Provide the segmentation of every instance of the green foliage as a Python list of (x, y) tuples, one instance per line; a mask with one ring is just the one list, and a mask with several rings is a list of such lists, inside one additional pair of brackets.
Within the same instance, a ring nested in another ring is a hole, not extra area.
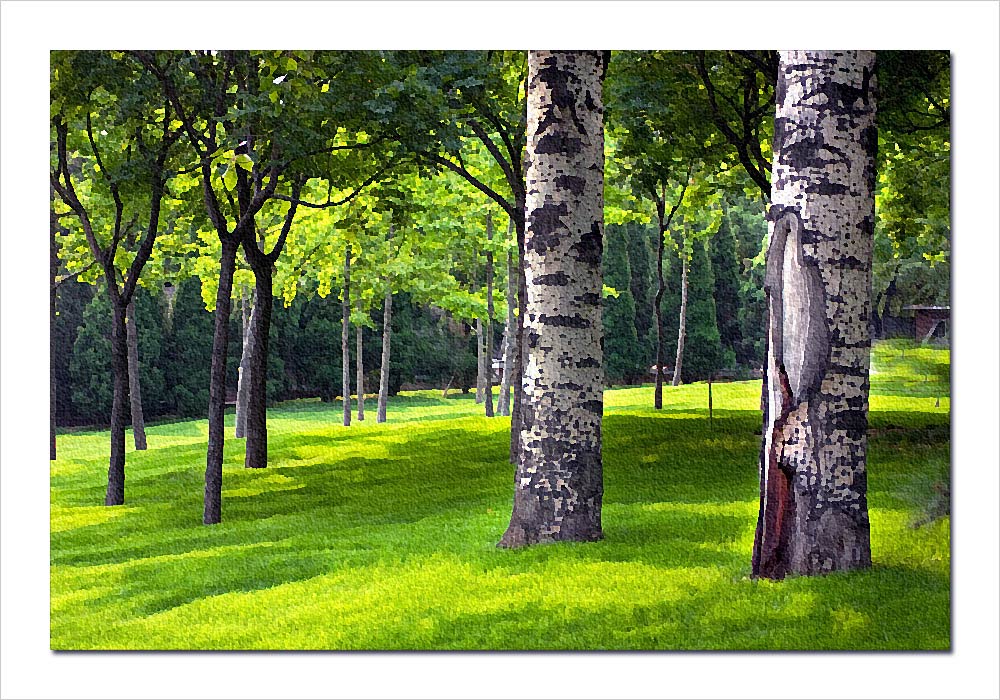
[(740, 317), (742, 309), (740, 294), (740, 262), (737, 256), (737, 240), (728, 217), (724, 217), (719, 229), (709, 242), (710, 253), (714, 283), (713, 293), (719, 335), (724, 351), (733, 357), (733, 365), (727, 365), (718, 369), (732, 368), (735, 364), (736, 357), (743, 347), (743, 338), (740, 326)]
[(209, 403), (209, 386), (214, 318), (212, 313), (206, 311), (201, 301), (198, 282), (194, 280), (185, 280), (177, 286), (173, 302), (171, 317), (171, 329), (164, 340), (163, 355), (165, 381), (172, 411), (181, 417), (205, 416)]
[(102, 432), (61, 435), (52, 472), (51, 543), (51, 646), (55, 649), (852, 649), (948, 649), (950, 637), (950, 519), (911, 528), (931, 497), (931, 485), (948, 463), (948, 399), (884, 396), (878, 374), (872, 381), (869, 495), (875, 565), (871, 570), (768, 582), (749, 579), (749, 560), (758, 508), (759, 382), (715, 385), (715, 421), (708, 425), (704, 384), (669, 389), (661, 412), (651, 409), (651, 388), (606, 391), (604, 541), (507, 551), (494, 548), (510, 517), (510, 486), (506, 419), (485, 419), (471, 397), (441, 399), (439, 391), (401, 395), (390, 403), (391, 423), (335, 428), (340, 407), (299, 401), (269, 412), (271, 466), (266, 470), (244, 470), (241, 442), (226, 450), (224, 524), (207, 530), (200, 524), (205, 421), (182, 422), (148, 427), (151, 450), (130, 455), (131, 505), (112, 509), (97, 505), (103, 492)]

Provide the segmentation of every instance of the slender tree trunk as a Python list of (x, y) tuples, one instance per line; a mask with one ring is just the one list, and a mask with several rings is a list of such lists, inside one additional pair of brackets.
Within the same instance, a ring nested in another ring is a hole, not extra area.
[(269, 354), (269, 332), (273, 307), (273, 281), (271, 263), (254, 269), (255, 281), (255, 300), (250, 329), (252, 348), (249, 360), (248, 394), (246, 408), (246, 443), (245, 468), (265, 468), (267, 464), (267, 450), (268, 440), (266, 420), (267, 406), (267, 366)]
[(564, 52), (531, 51), (529, 55), (527, 139), (528, 147), (526, 256), (524, 266), (531, 273), (523, 326), (532, 340), (526, 365), (514, 502), (510, 525), (497, 546), (514, 547), (561, 540), (584, 541), (600, 539), (603, 486), (601, 444), (603, 402), (602, 273), (604, 139), (601, 88), (603, 57), (598, 51)]
[(247, 413), (250, 389), (250, 364), (253, 351), (254, 338), (251, 330), (254, 320), (253, 307), (254, 309), (253, 296), (244, 283), (241, 290), (242, 349), (237, 389), (235, 425), (235, 438), (246, 438)]
[(391, 330), (392, 306), (392, 294), (391, 285), (387, 287), (383, 310), (382, 354), (381, 355), (380, 380), (377, 415), (377, 423), (385, 423), (387, 418), (387, 404), (389, 388)]
[(348, 243), (346, 248), (344, 266), (344, 282), (342, 298), (342, 383), (343, 405), (343, 425), (346, 427), (351, 425), (351, 395), (350, 372), (350, 350), (349, 346), (350, 328), (350, 265), (351, 247)]
[(688, 262), (685, 256), (682, 260), (681, 299), (679, 317), (678, 336), (676, 349), (674, 373), (672, 383), (673, 386), (679, 386), (681, 382), (681, 376), (685, 337), (686, 335), (686, 315), (688, 295)]
[(486, 381), (485, 377), (486, 371), (485, 353), (484, 346), (484, 330), (482, 320), (477, 318), (475, 322), (475, 328), (477, 352), (477, 374), (476, 393), (475, 397), (476, 403), (481, 403), (485, 401), (485, 387)]
[(516, 329), (516, 320), (514, 310), (516, 306), (516, 271), (513, 265), (512, 254), (508, 251), (507, 260), (507, 312), (503, 344), (503, 353), (504, 361), (498, 403), (500, 416), (510, 416), (511, 411), (510, 407), (511, 379), (513, 373), (514, 355), (516, 342), (514, 336)]
[(128, 386), (128, 352), (126, 334), (126, 305), (119, 299), (112, 297), (112, 368), (113, 396), (111, 418), (111, 443), (109, 469), (105, 505), (110, 506), (124, 504), (125, 488), (125, 435), (127, 418)]
[[(492, 250), (488, 248), (486, 254), (487, 319), (485, 325), (485, 416), (494, 417), (493, 390), (493, 333), (492, 328), (494, 311), (493, 294), (493, 257)], [(493, 235), (493, 229), (492, 214), (487, 212), (487, 241), (492, 243)]]
[(657, 289), (654, 300), (654, 310), (656, 329), (656, 368), (654, 396), (654, 409), (662, 409), (662, 399), (664, 375), (663, 367), (664, 361), (663, 324), (661, 303), (665, 292), (665, 280), (663, 271), (664, 239), (665, 234), (664, 219), (665, 201), (663, 196), (657, 203), (658, 224), (657, 259)]
[[(365, 418), (364, 413), (364, 391), (365, 393), (364, 378), (363, 349), (363, 334), (361, 325), (357, 325), (355, 329), (356, 341), (356, 376), (357, 398), (357, 420), (362, 422)], [(360, 299), (358, 305), (358, 310), (360, 313)]]
[(235, 258), (239, 243), (233, 240), (223, 240), (220, 261), (220, 273), (216, 301), (211, 370), (208, 439), (203, 522), (207, 524), (221, 523), (221, 511), (222, 471), (224, 452), (224, 427), (226, 395), (226, 360), (228, 352), (228, 333)]
[[(525, 394), (524, 381), (524, 369), (526, 350), (524, 340), (524, 320), (527, 297), (525, 266), (525, 219), (515, 218), (518, 247), (518, 262), (517, 269), (518, 285), (517, 300), (518, 310), (516, 326), (514, 357), (514, 370), (512, 386), (513, 392), (513, 406), (511, 416), (511, 438), (509, 458), (512, 464), (517, 464), (520, 450), (520, 435), (522, 423), (522, 413), (521, 408)], [(524, 211), (523, 201), (518, 211)]]
[(128, 373), (131, 420), (133, 429), (134, 446), (136, 450), (146, 450), (147, 446), (141, 397), (139, 359), (138, 354), (138, 341), (135, 316), (134, 294), (127, 305), (126, 314), (126, 329)]
[(760, 510), (752, 560), (752, 574), (777, 580), (789, 574), (814, 574), (867, 567), (871, 564), (870, 533), (867, 500), (866, 443), (870, 353), (871, 271), (874, 224), (874, 184), (877, 135), (875, 120), (875, 53), (866, 51), (781, 52), (776, 98), (773, 187), (765, 281), (768, 304), (768, 352), (764, 383), (767, 393), (760, 468), (761, 480)]

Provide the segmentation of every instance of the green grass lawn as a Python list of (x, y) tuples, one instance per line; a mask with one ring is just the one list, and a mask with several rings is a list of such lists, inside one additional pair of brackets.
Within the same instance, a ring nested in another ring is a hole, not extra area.
[(390, 404), (390, 423), (376, 426), (373, 418), (349, 428), (339, 426), (340, 404), (296, 403), (270, 410), (270, 469), (244, 470), (242, 442), (227, 438), (222, 525), (200, 525), (207, 429), (205, 420), (162, 424), (148, 429), (150, 451), (128, 454), (125, 507), (102, 507), (107, 466), (107, 432), (60, 434), (51, 480), (51, 647), (57, 649), (943, 649), (950, 647), (950, 523), (946, 517), (915, 528), (949, 471), (949, 404), (946, 374), (915, 375), (911, 359), (947, 369), (947, 351), (924, 351), (925, 359), (888, 345), (877, 348), (872, 383), (869, 482), (874, 567), (867, 571), (772, 582), (749, 579), (749, 564), (757, 507), (759, 429), (759, 381), (713, 385), (715, 420), (708, 424), (705, 383), (666, 389), (663, 411), (653, 411), (651, 387), (613, 390), (605, 394), (603, 542), (545, 545), (512, 552), (494, 548), (511, 515), (513, 468), (506, 460), (509, 420), (484, 418), (470, 396), (441, 399), (438, 391), (396, 397)]

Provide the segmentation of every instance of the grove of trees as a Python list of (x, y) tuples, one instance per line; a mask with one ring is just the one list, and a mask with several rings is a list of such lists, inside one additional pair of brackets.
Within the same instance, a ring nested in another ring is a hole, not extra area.
[[(126, 503), (126, 426), (132, 424), (136, 449), (155, 448), (142, 429), (150, 419), (208, 418), (203, 522), (223, 521), (222, 464), (227, 439), (246, 440), (246, 468), (268, 465), (267, 406), (292, 398), (342, 401), (343, 428), (371, 417), (371, 394), (377, 394), (375, 422), (392, 421), (388, 398), (405, 387), (478, 392), (485, 417), (510, 416), (514, 489), (512, 518), (499, 546), (601, 538), (603, 388), (653, 382), (650, 404), (662, 410), (669, 386), (717, 378), (763, 378), (760, 514), (752, 559), (753, 575), (775, 578), (871, 565), (866, 490), (868, 359), (871, 339), (903, 305), (948, 303), (950, 64), (947, 52), (775, 51), (239, 51), (54, 51), (51, 66), (51, 456), (58, 424), (111, 426), (106, 506)], [(227, 436), (226, 403), (236, 406), (237, 430)]]

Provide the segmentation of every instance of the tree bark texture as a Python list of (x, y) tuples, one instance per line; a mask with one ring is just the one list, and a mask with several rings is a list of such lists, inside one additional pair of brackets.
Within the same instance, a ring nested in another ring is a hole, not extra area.
[(657, 202), (658, 230), (657, 253), (657, 289), (654, 299), (654, 310), (656, 329), (656, 368), (654, 398), (654, 409), (662, 409), (662, 398), (664, 374), (663, 369), (664, 359), (663, 326), (661, 303), (665, 292), (665, 280), (663, 271), (664, 237), (666, 233), (664, 224), (665, 200), (662, 196)]
[[(364, 391), (365, 393), (364, 378), (363, 347), (363, 330), (361, 325), (357, 325), (355, 329), (356, 341), (356, 379), (357, 401), (357, 420), (362, 421), (365, 419), (364, 414)], [(359, 304), (359, 313), (360, 311), (360, 302)]]
[(681, 382), (681, 376), (686, 330), (686, 318), (688, 295), (688, 269), (689, 265), (686, 255), (682, 259), (681, 298), (679, 317), (678, 336), (676, 348), (674, 372), (672, 382), (672, 386), (679, 386)]
[(249, 359), (248, 395), (246, 406), (246, 441), (245, 468), (265, 468), (267, 464), (267, 447), (268, 441), (266, 420), (267, 404), (267, 366), (269, 354), (269, 334), (273, 305), (273, 281), (271, 264), (257, 266), (254, 271), (255, 279), (254, 306), (250, 331), (252, 348)]
[(528, 143), (525, 256), (527, 299), (523, 315), (527, 355), (524, 371), (520, 440), (511, 523), (497, 546), (514, 547), (561, 540), (588, 541), (600, 539), (603, 486), (601, 447), (604, 372), (602, 327), (603, 151), (602, 53), (598, 51), (566, 52), (530, 51), (529, 57), (527, 139)]
[(344, 270), (344, 280), (342, 298), (342, 379), (343, 411), (343, 425), (346, 427), (351, 425), (351, 394), (350, 371), (350, 349), (349, 345), (350, 331), (350, 265), (351, 247), (348, 243), (345, 251)]
[(499, 415), (504, 416), (510, 416), (511, 412), (510, 404), (511, 398), (511, 378), (513, 373), (514, 355), (516, 342), (513, 336), (516, 330), (515, 310), (516, 306), (516, 270), (513, 265), (512, 254), (508, 252), (507, 259), (507, 292), (506, 296), (507, 312), (503, 343), (503, 354), (504, 360), (498, 401)]
[(381, 356), (380, 381), (376, 423), (384, 423), (387, 419), (387, 404), (389, 389), (389, 382), (391, 339), (392, 295), (391, 285), (387, 287), (383, 310), (382, 352)]
[(766, 397), (760, 469), (761, 497), (752, 563), (753, 575), (777, 580), (789, 574), (816, 574), (867, 567), (871, 564), (869, 516), (867, 505), (866, 441), (869, 384), (871, 288), (876, 147), (875, 53), (866, 51), (782, 51), (776, 93), (775, 146), (765, 282), (768, 303)]
[(125, 446), (126, 408), (128, 400), (128, 353), (126, 335), (126, 304), (115, 294), (112, 298), (112, 331), (111, 335), (112, 355), (113, 396), (111, 418), (111, 438), (108, 480), (105, 502), (106, 506), (123, 505), (125, 490)]
[[(486, 252), (486, 279), (487, 301), (487, 315), (485, 326), (485, 417), (494, 417), (493, 388), (493, 339), (492, 324), (494, 311), (493, 296), (493, 252), (488, 248)], [(491, 245), (493, 237), (493, 231), (492, 214), (487, 212), (487, 240)]]
[(249, 383), (250, 367), (250, 361), (253, 351), (253, 336), (251, 329), (253, 322), (253, 297), (244, 283), (241, 290), (242, 350), (237, 389), (235, 425), (235, 438), (246, 438), (247, 412), (248, 408), (250, 381)]
[(137, 331), (135, 317), (135, 305), (134, 296), (129, 301), (126, 308), (126, 332), (130, 411), (133, 431), (134, 446), (136, 450), (146, 450), (147, 446), (141, 397)]
[(210, 384), (209, 427), (203, 520), (204, 524), (215, 524), (221, 522), (222, 471), (224, 452), (224, 427), (226, 392), (226, 361), (228, 350), (229, 317), (231, 310), (231, 299), (236, 253), (240, 243), (236, 240), (223, 238), (220, 260), (220, 274), (216, 300)]

